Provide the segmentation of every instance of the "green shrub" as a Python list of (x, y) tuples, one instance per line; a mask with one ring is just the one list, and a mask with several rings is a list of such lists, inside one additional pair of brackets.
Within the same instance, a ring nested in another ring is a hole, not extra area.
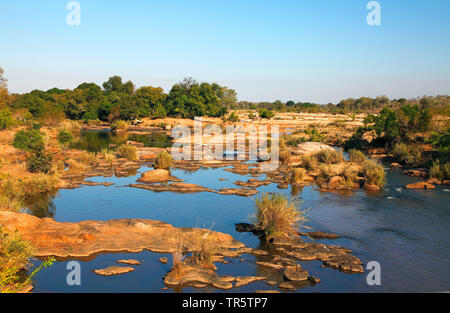
[(19, 291), (20, 289), (29, 285), (32, 278), (41, 270), (50, 266), (55, 262), (55, 258), (50, 258), (45, 261), (28, 276), (24, 276), (19, 273), (29, 265), (29, 260), (33, 255), (34, 250), (30, 243), (21, 238), (18, 232), (8, 232), (0, 228), (0, 293), (13, 293)]
[(27, 158), (26, 165), (27, 163), (27, 168), (30, 172), (35, 173), (39, 173), (50, 174), (52, 170), (52, 163), (53, 159), (52, 155), (42, 150), (38, 150), (34, 152), (33, 152), (31, 156)]
[(434, 162), (430, 170), (430, 177), (439, 179), (440, 180), (450, 180), (450, 163), (440, 164), (438, 160), (437, 162)]
[(297, 235), (299, 221), (306, 222), (305, 212), (301, 211), (297, 208), (297, 202), (289, 200), (285, 195), (279, 193), (273, 194), (263, 193), (260, 197), (255, 200), (256, 214), (254, 221), (257, 228), (263, 230), (266, 240), (271, 240), (269, 239), (288, 237)]
[(10, 128), (14, 126), (16, 122), (11, 113), (9, 110), (3, 110), (1, 111), (0, 112), (0, 130), (5, 130)]
[(350, 162), (362, 163), (363, 162), (367, 159), (366, 158), (363, 152), (359, 150), (354, 149), (350, 149), (348, 153), (349, 153), (349, 158)]
[(68, 143), (72, 141), (73, 137), (72, 133), (69, 132), (64, 129), (61, 129), (58, 135), (58, 139), (60, 143), (64, 144)]
[(116, 120), (111, 123), (110, 127), (112, 131), (121, 130), (126, 130), (128, 127), (128, 123), (126, 121), (120, 120)]
[(370, 185), (375, 185), (379, 187), (382, 187), (385, 183), (385, 172), (384, 168), (381, 164), (376, 161), (372, 160), (366, 160), (363, 164), (363, 177), (364, 175), (365, 184)]
[(36, 151), (44, 149), (44, 142), (42, 133), (38, 130), (32, 129), (26, 130), (21, 130), (16, 133), (12, 144), (15, 148), (26, 151)]
[(167, 151), (164, 151), (160, 152), (155, 160), (154, 167), (156, 169), (164, 169), (169, 170), (172, 164), (172, 157)]
[(231, 112), (227, 119), (228, 122), (238, 122), (239, 120), (239, 118), (237, 114), (235, 114), (237, 113), (233, 111), (232, 114)]
[(116, 152), (119, 157), (125, 158), (133, 161), (137, 160), (137, 148), (134, 146), (123, 144), (117, 148)]
[(266, 109), (261, 109), (259, 112), (260, 119), (261, 118), (266, 119), (270, 119), (274, 117), (276, 115), (273, 112)]
[(406, 160), (406, 164), (410, 166), (418, 166), (422, 164), (423, 162), (423, 148), (418, 145), (413, 145), (413, 146), (409, 148), (409, 152)]
[(409, 153), (407, 145), (403, 143), (396, 143), (392, 148), (391, 154), (392, 152), (393, 157), (397, 162), (402, 163), (406, 163)]

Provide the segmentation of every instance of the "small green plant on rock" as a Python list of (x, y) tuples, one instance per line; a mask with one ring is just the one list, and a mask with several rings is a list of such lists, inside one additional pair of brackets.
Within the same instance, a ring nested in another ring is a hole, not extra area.
[(172, 157), (167, 151), (164, 151), (160, 152), (155, 160), (154, 167), (156, 169), (162, 169), (169, 170), (172, 164)]

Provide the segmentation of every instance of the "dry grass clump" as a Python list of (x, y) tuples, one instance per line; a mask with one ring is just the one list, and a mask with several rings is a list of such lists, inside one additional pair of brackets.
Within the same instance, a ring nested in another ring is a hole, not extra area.
[(78, 161), (74, 159), (70, 159), (66, 161), (66, 162), (68, 166), (68, 172), (73, 174), (74, 173), (83, 173), (86, 169), (87, 168), (86, 164)]
[(116, 149), (116, 153), (119, 157), (129, 159), (127, 160), (136, 161), (137, 159), (137, 148), (134, 146), (123, 144)]
[(366, 159), (366, 158), (363, 152), (359, 150), (356, 149), (352, 149), (348, 151), (349, 157), (350, 162), (361, 163), (363, 163)]
[(206, 266), (208, 267), (213, 266), (214, 256), (220, 251), (219, 247), (214, 239), (210, 234), (211, 229), (203, 233), (196, 233), (194, 238), (192, 250), (192, 255), (193, 261), (202, 266)]
[(116, 157), (114, 153), (111, 151), (107, 149), (102, 149), (101, 154), (106, 162), (110, 162), (114, 161)]
[(156, 160), (155, 158), (154, 167), (156, 169), (164, 169), (169, 170), (172, 164), (172, 157), (167, 151), (163, 151), (158, 154)]
[(378, 162), (374, 160), (366, 160), (363, 164), (363, 174), (366, 186), (367, 185), (376, 185), (374, 186), (382, 187), (385, 183), (385, 171), (383, 166)]
[(305, 212), (298, 209), (296, 201), (289, 200), (287, 196), (279, 193), (274, 194), (264, 193), (255, 200), (256, 213), (254, 218), (255, 226), (264, 232), (266, 240), (270, 240), (274, 238), (290, 237), (297, 234), (299, 222), (306, 222)]
[(434, 162), (430, 170), (430, 177), (439, 179), (440, 180), (450, 180), (450, 163), (440, 164), (438, 160), (437, 162)]
[(319, 164), (319, 174), (318, 176), (319, 180), (325, 181), (329, 181), (333, 176), (336, 176), (336, 174), (331, 165), (323, 163), (325, 164)]
[(281, 149), (279, 153), (279, 158), (282, 164), (288, 164), (290, 162), (291, 156), (291, 151), (288, 149)]
[(95, 153), (90, 152), (86, 151), (82, 151), (84, 152), (80, 155), (80, 159), (79, 160), (82, 164), (87, 165), (93, 165), (97, 160)]
[(336, 151), (338, 150), (330, 149), (324, 149), (317, 153), (316, 152), (316, 156), (319, 163), (332, 164), (334, 164), (345, 161), (342, 150)]
[(302, 166), (307, 169), (313, 169), (317, 168), (319, 163), (318, 164), (317, 156), (314, 154), (307, 154), (309, 155), (304, 155), (302, 158)]
[(292, 178), (291, 180), (293, 184), (294, 183), (301, 181), (306, 173), (306, 169), (302, 168), (293, 168), (291, 172)]
[(344, 184), (347, 186), (353, 187), (358, 180), (358, 171), (355, 167), (351, 166), (346, 166), (343, 171), (341, 175), (341, 176), (343, 179)]

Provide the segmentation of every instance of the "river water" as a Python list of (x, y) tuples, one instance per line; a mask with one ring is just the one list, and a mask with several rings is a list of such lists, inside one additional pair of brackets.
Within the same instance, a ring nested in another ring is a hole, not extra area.
[[(403, 186), (419, 180), (404, 175), (397, 171), (388, 171), (386, 187), (381, 191), (374, 193), (358, 190), (349, 194), (319, 191), (317, 186), (307, 186), (294, 190), (290, 187), (280, 191), (274, 183), (257, 189), (261, 192), (282, 192), (301, 200), (300, 207), (308, 210), (309, 228), (339, 234), (341, 238), (334, 240), (321, 240), (317, 242), (351, 248), (365, 265), (370, 261), (378, 261), (381, 266), (381, 286), (369, 286), (366, 282), (366, 274), (347, 274), (328, 268), (320, 268), (321, 261), (297, 262), (313, 275), (321, 279), (321, 283), (314, 285), (307, 284), (295, 292), (438, 292), (450, 290), (450, 189), (439, 186), (434, 190), (407, 190)], [(60, 222), (77, 222), (85, 220), (103, 220), (129, 218), (140, 218), (164, 221), (177, 227), (203, 227), (230, 234), (247, 246), (265, 248), (257, 237), (249, 233), (238, 233), (235, 229), (235, 223), (248, 222), (254, 211), (254, 199), (250, 197), (228, 196), (211, 193), (180, 194), (168, 192), (155, 192), (125, 186), (136, 181), (141, 173), (151, 169), (143, 166), (136, 175), (128, 177), (96, 177), (88, 179), (97, 182), (113, 182), (112, 186), (87, 186), (71, 190), (62, 190), (37, 202), (30, 209), (37, 217), (49, 216)], [(70, 260), (58, 261), (53, 266), (38, 273), (34, 280), (34, 292), (225, 292), (209, 287), (198, 289), (191, 287), (164, 289), (163, 276), (170, 270), (171, 256), (145, 251), (141, 253), (117, 253), (103, 254), (81, 260), (81, 286), (68, 286), (66, 282), (67, 264)], [(171, 174), (188, 182), (215, 189), (230, 187), (236, 187), (233, 182), (250, 178), (225, 171), (221, 169), (201, 169), (195, 173), (176, 169)], [(281, 282), (283, 274), (254, 264), (262, 257), (244, 254), (242, 259), (231, 259), (229, 264), (216, 263), (220, 275), (264, 275)], [(136, 267), (136, 271), (122, 275), (106, 277), (96, 275), (93, 270), (115, 265), (117, 260), (130, 258), (142, 261), (142, 265)], [(256, 290), (278, 289), (260, 281), (226, 292), (252, 292)], [(168, 256), (169, 264), (160, 264), (157, 259), (162, 256)], [(221, 177), (229, 180), (220, 181)]]

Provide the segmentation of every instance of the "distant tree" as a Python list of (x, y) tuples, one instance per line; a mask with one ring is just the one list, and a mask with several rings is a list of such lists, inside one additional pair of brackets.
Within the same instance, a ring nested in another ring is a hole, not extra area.
[(286, 104), (286, 106), (291, 107), (295, 106), (295, 102), (293, 101), (288, 101)]
[(114, 92), (132, 94), (134, 91), (134, 84), (130, 81), (129, 81), (125, 83), (122, 82), (122, 78), (119, 76), (113, 76), (108, 79), (108, 81), (104, 82), (102, 86), (105, 92)]

